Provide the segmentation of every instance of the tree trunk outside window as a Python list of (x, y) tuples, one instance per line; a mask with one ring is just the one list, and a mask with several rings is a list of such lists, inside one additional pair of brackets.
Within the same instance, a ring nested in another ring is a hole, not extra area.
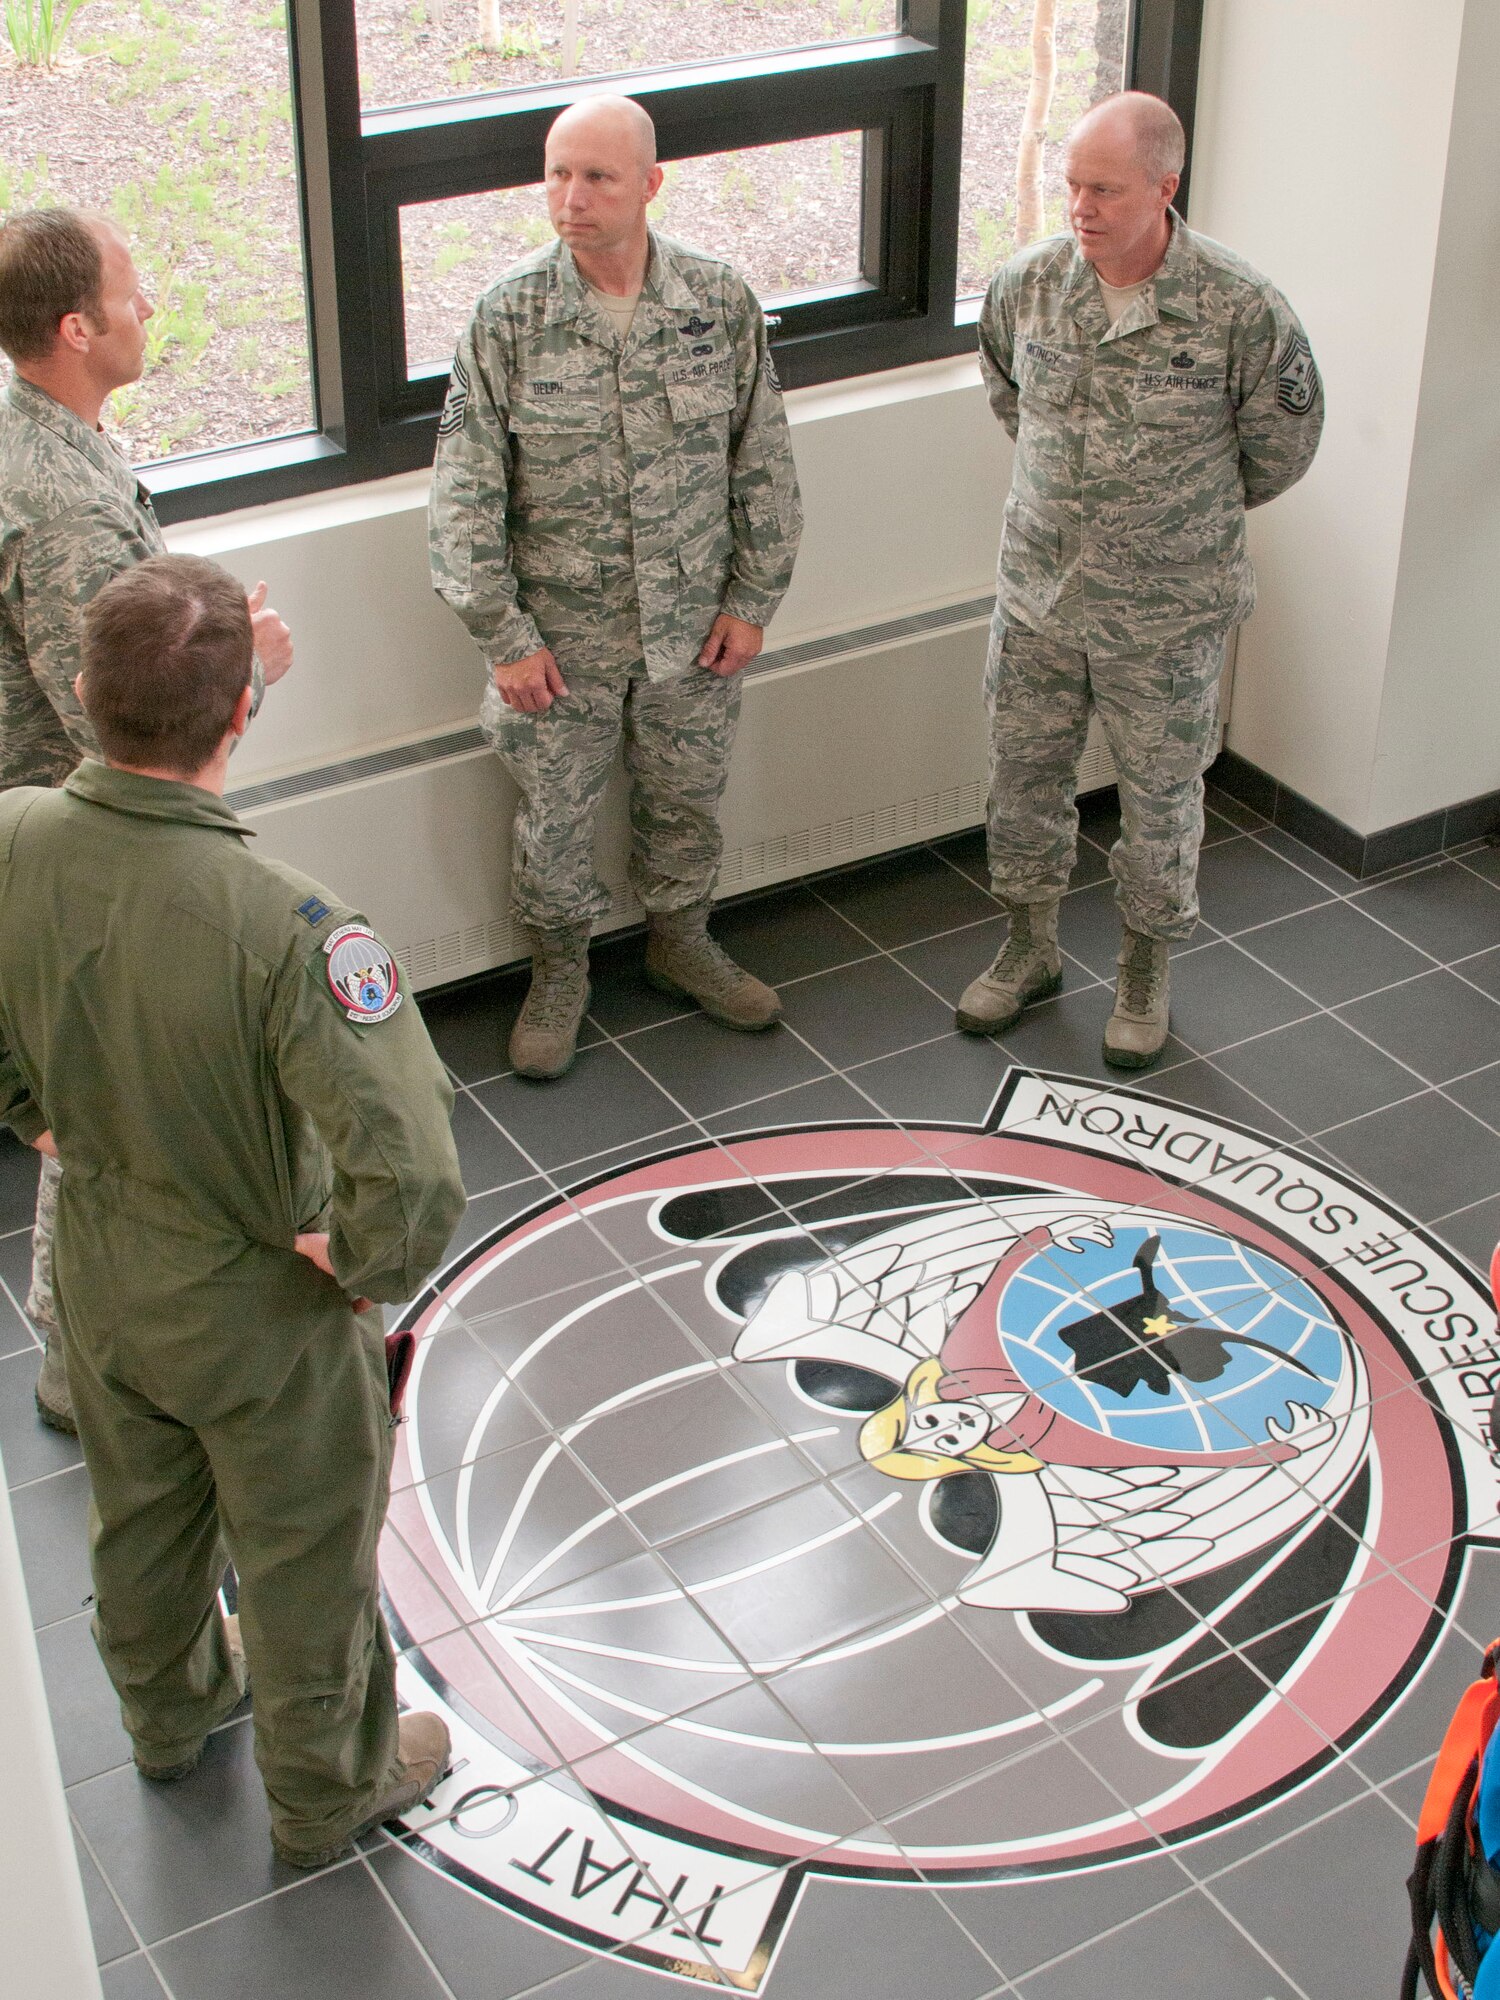
[(1017, 151), (1017, 213), (1015, 243), (1018, 249), (1033, 241), (1042, 229), (1044, 216), (1042, 167), (1056, 67), (1055, 42), (1056, 0), (1034, 0), (1031, 39), (1031, 80)]

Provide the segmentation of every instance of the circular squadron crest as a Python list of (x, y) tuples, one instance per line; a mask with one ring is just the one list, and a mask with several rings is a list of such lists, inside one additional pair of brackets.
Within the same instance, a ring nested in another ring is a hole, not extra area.
[(807, 1874), (962, 1884), (1082, 1871), (1201, 1836), (1305, 1783), (1379, 1723), (1421, 1668), (1453, 1590), (1465, 1535), (1488, 1535), (1497, 1512), (1488, 1413), (1496, 1362), (1493, 1311), (1478, 1281), (1375, 1195), (1323, 1165), (1187, 1108), (1064, 1079), (1012, 1073), (982, 1131), (876, 1125), (779, 1130), (646, 1160), (531, 1212), (467, 1253), (407, 1315), (418, 1336), (383, 1563), (407, 1701), (446, 1709), (456, 1766), (407, 1833), (422, 1856), (549, 1930), (674, 1973), (759, 1989)]

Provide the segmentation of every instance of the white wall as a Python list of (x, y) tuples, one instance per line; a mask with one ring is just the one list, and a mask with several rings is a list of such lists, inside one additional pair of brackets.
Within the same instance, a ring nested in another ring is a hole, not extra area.
[[(1467, 795), (1442, 773), (1446, 730), (1437, 716), (1414, 717), (1430, 782), (1391, 812), (1371, 791), (1409, 489), (1465, 0), (1206, 0), (1190, 220), (1250, 259), (1282, 288), (1304, 320), (1326, 384), (1328, 411), (1324, 440), (1311, 472), (1292, 492), (1252, 517), (1251, 545), (1260, 581), (1260, 609), (1241, 637), (1230, 746), (1362, 833)], [(1453, 204), (1496, 214), (1500, 180), (1451, 191)], [(1495, 0), (1470, 0), (1469, 15), (1499, 15)], [(1476, 100), (1493, 85), (1493, 67), (1473, 84)]]
[(1470, 0), (1465, 15), (1438, 244), (1394, 616), (1372, 777), (1370, 818), (1381, 827), (1500, 787), (1500, 430), (1500, 121), (1495, 112), (1500, 72), (1500, 3)]

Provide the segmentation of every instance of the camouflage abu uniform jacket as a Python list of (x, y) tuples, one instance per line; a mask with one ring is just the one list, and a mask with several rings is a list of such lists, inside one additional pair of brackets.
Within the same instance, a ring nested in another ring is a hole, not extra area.
[(651, 232), (647, 278), (625, 342), (581, 281), (572, 253), (559, 242), (525, 260), (483, 295), (457, 351), (434, 464), (430, 515), (434, 586), (463, 620), (489, 663), (512, 662), (568, 637), (575, 658), (607, 624), (600, 591), (637, 602), (646, 670), (651, 680), (666, 681), (690, 671), (720, 610), (760, 626), (770, 621), (789, 583), (801, 527), (801, 511), (787, 424), (760, 308), (730, 267)]
[(33, 384), (14, 376), (0, 404), (0, 786), (59, 783), (86, 753), (97, 755), (97, 743), (73, 692), (81, 662), (82, 612), (92, 595), (116, 574), (166, 548), (148, 496), (114, 443)]
[(1306, 473), (1318, 445), (1324, 411), (1322, 386), (1302, 326), (1278, 291), (1233, 253), (1190, 230), (1173, 213), (1170, 246), (1153, 282), (1110, 328), (1095, 273), (1068, 237), (1054, 237), (1025, 250), (1003, 267), (990, 284), (980, 322), (980, 366), (993, 409), (1018, 444), (999, 562), (997, 600), (1000, 613), (1067, 646), (1130, 651), (1197, 629), (1227, 627), (1250, 616), (1256, 593), (1245, 537), (1244, 510), (1275, 498)]

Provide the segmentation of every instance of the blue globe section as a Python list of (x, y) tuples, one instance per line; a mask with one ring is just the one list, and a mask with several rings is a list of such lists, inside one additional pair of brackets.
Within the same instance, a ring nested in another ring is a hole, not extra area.
[[(1104, 1436), (1190, 1458), (1198, 1453), (1234, 1450), (1266, 1441), (1268, 1418), (1286, 1426), (1291, 1400), (1319, 1410), (1329, 1401), (1348, 1362), (1344, 1337), (1317, 1294), (1278, 1260), (1215, 1231), (1192, 1225), (1117, 1224), (1111, 1248), (1087, 1245), (1078, 1254), (1052, 1246), (1036, 1254), (1012, 1277), (999, 1303), (1000, 1336), (1006, 1357), (1028, 1387), (1059, 1413)], [(1077, 1378), (1078, 1359), (1062, 1337), (1066, 1330), (1106, 1308), (1141, 1298), (1142, 1277), (1131, 1261), (1153, 1234), (1161, 1239), (1152, 1274), (1173, 1323), (1200, 1322), (1264, 1343), (1260, 1348), (1228, 1343), (1225, 1367), (1212, 1381), (1194, 1381), (1172, 1373), (1163, 1393), (1140, 1381), (1124, 1396), (1096, 1381)]]

